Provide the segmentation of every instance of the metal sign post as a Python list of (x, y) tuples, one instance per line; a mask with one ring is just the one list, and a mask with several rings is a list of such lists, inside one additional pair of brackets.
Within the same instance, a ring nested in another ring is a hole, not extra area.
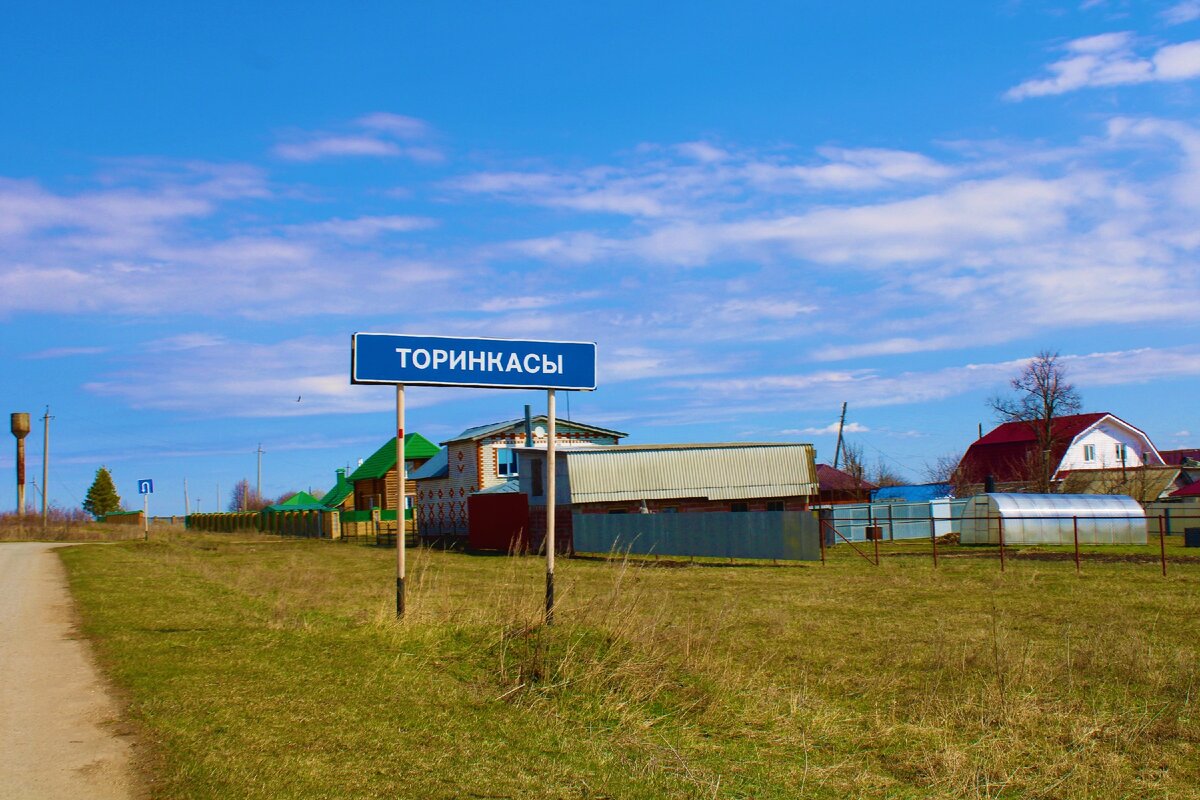
[(403, 618), (405, 611), (406, 545), (404, 526), (406, 470), (405, 461), (405, 423), (404, 384), (396, 384), (396, 426), (397, 484), (395, 504), (397, 521), (396, 545), (397, 549), (396, 598), (396, 617)]
[(549, 389), (547, 393), (548, 422), (547, 427), (547, 468), (546, 487), (547, 493), (545, 546), (546, 550), (546, 599), (545, 620), (548, 625), (553, 624), (553, 616), (555, 599), (554, 592), (556, 502), (556, 449), (555, 445), (556, 433), (556, 398), (554, 389)]
[(153, 493), (153, 483), (152, 479), (140, 479), (138, 482), (138, 492), (143, 495), (144, 503), (143, 521), (144, 525), (144, 540), (148, 541), (148, 525), (149, 521), (148, 506), (149, 495)]
[(397, 538), (396, 613), (401, 618), (405, 612), (404, 587), (406, 575), (404, 529), (406, 471), (404, 461), (404, 389), (405, 385), (530, 389), (545, 389), (548, 393), (548, 462), (546, 622), (552, 622), (554, 602), (555, 510), (555, 389), (592, 391), (596, 388), (596, 343), (500, 339), (380, 333), (354, 333), (351, 340), (351, 384), (396, 385), (397, 477), (396, 500)]

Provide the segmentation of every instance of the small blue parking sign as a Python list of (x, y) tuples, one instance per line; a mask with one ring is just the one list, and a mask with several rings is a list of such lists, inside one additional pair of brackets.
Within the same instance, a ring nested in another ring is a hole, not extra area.
[(153, 483), (152, 479), (142, 479), (138, 481), (138, 490), (139, 494), (149, 494), (153, 493)]

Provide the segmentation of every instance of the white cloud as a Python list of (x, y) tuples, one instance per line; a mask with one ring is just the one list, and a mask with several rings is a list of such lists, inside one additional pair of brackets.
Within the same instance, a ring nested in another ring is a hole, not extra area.
[(817, 165), (786, 165), (770, 162), (755, 162), (746, 166), (746, 173), (752, 183), (768, 186), (794, 182), (818, 189), (847, 190), (858, 190), (879, 188), (890, 184), (919, 183), (942, 181), (954, 175), (954, 170), (922, 154), (897, 150), (867, 149), (822, 148), (818, 151), (828, 162)]
[[(96, 395), (121, 399), (134, 408), (183, 412), (212, 417), (277, 417), (376, 412), (385, 411), (394, 405), (394, 397), (385, 387), (351, 386), (346, 365), (348, 342), (342, 339), (299, 338), (268, 344), (232, 340), (199, 332), (178, 337), (181, 347), (190, 341), (196, 344), (182, 359), (174, 347), (159, 347), (131, 356), (128, 368), (84, 385), (84, 389)], [(428, 389), (409, 400), (411, 408), (429, 406), (445, 400), (444, 393)]]
[(444, 156), (439, 149), (429, 144), (410, 144), (411, 140), (423, 140), (430, 136), (431, 130), (427, 123), (414, 118), (382, 112), (365, 115), (351, 121), (343, 132), (312, 132), (293, 135), (294, 140), (278, 143), (273, 150), (275, 155), (285, 160), (303, 162), (311, 162), (328, 158), (351, 157), (404, 157), (418, 162), (431, 163), (443, 160)]
[(77, 347), (68, 347), (50, 348), (25, 355), (23, 358), (31, 360), (56, 359), (79, 356), (98, 355), (108, 352), (108, 347), (79, 346)]
[(1184, 0), (1162, 11), (1160, 15), (1168, 25), (1178, 25), (1200, 19), (1200, 0)]
[(357, 241), (372, 239), (383, 234), (419, 231), (434, 227), (438, 224), (436, 220), (426, 217), (394, 215), (367, 216), (350, 219), (332, 219), (305, 225), (292, 226), (290, 229), (300, 233), (309, 233), (332, 236)]
[[(786, 435), (804, 435), (808, 436), (829, 435), (836, 435), (839, 431), (839, 422), (835, 421), (824, 427), (809, 427), (798, 429), (786, 429), (780, 432)], [(869, 433), (871, 429), (866, 426), (856, 422), (848, 422), (842, 429), (842, 433)]]
[(1028, 80), (1009, 90), (1004, 96), (1010, 100), (1060, 94), (1085, 88), (1125, 85), (1159, 81), (1177, 81), (1200, 77), (1200, 40), (1162, 46), (1148, 56), (1139, 55), (1134, 49), (1135, 43), (1132, 32), (1117, 32), (1077, 39), (1065, 44), (1066, 57), (1047, 66), (1050, 77)]

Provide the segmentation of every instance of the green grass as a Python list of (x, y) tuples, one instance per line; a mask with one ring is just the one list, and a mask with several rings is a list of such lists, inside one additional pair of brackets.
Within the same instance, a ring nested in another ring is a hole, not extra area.
[[(1003, 575), (993, 558), (945, 558), (936, 571), (926, 557), (888, 557), (876, 568), (843, 546), (831, 550), (829, 564), (675, 565), (560, 559), (558, 625), (539, 626), (544, 577), (541, 560), (419, 551), (410, 558), (409, 617), (401, 625), (392, 620), (394, 550), (242, 535), (183, 535), (157, 541), (62, 550), (89, 634), (142, 734), (142, 766), (155, 798), (466, 797), (560, 798), (807, 797), (1200, 797), (1200, 720), (1197, 716), (1200, 563), (1173, 564), (1165, 580), (1154, 564), (1087, 563), (1078, 577), (1072, 563), (1015, 560)], [(941, 547), (942, 555), (978, 555), (980, 548)]]

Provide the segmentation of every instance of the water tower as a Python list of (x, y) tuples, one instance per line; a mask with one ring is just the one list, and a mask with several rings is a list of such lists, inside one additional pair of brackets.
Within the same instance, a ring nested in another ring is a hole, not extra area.
[(30, 432), (30, 414), (22, 412), (13, 412), (11, 416), (11, 431), (17, 441), (16, 459), (17, 475), (17, 510), (18, 516), (24, 516), (25, 510), (25, 447), (24, 440)]

